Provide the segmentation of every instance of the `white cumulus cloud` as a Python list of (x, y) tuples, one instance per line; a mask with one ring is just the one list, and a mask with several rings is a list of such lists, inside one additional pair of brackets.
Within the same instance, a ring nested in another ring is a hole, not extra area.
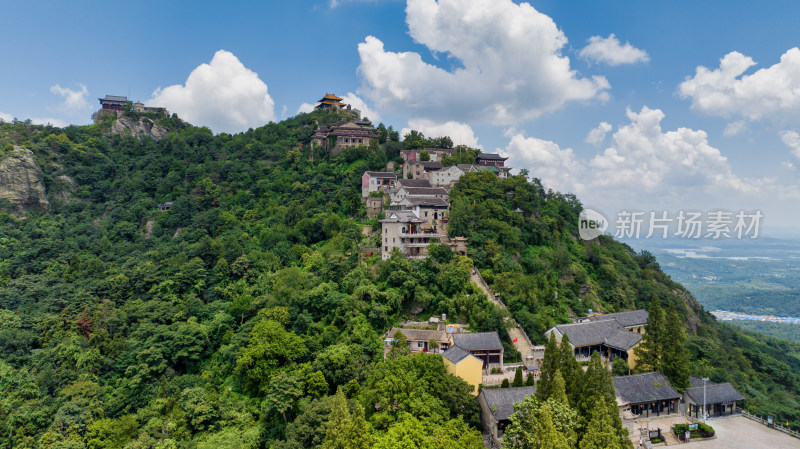
[(298, 108), (297, 110), (297, 114), (304, 113), (309, 113), (313, 111), (315, 107), (315, 105), (311, 103), (302, 103)]
[(349, 105), (353, 108), (360, 110), (362, 118), (367, 118), (376, 123), (380, 121), (381, 117), (379, 113), (375, 110), (369, 107), (364, 100), (352, 92), (348, 92), (346, 95), (342, 96), (343, 102), (344, 103)]
[(612, 130), (612, 125), (606, 122), (601, 122), (598, 126), (590, 131), (586, 137), (585, 142), (589, 143), (595, 146), (599, 146), (605, 139), (607, 133)]
[(6, 122), (9, 123), (13, 121), (13, 116), (9, 114), (1, 112), (0, 113), (0, 121)]
[[(515, 167), (528, 169), (532, 176), (539, 177), (547, 187), (586, 195), (591, 198), (614, 197), (635, 197), (641, 193), (651, 199), (653, 193), (670, 197), (692, 197), (701, 192), (709, 193), (732, 192), (758, 194), (769, 184), (768, 180), (742, 179), (734, 173), (727, 159), (720, 150), (710, 145), (706, 131), (683, 128), (665, 132), (660, 126), (665, 114), (660, 109), (651, 109), (645, 106), (637, 113), (627, 109), (628, 124), (621, 126), (612, 135), (612, 145), (590, 159), (579, 158), (571, 148), (563, 149), (556, 143), (518, 134), (512, 136), (504, 151), (511, 155)], [(611, 131), (610, 126), (600, 128)]]
[(454, 68), (445, 69), (426, 63), (418, 52), (389, 52), (377, 37), (369, 36), (358, 47), (361, 62), (358, 70), (364, 80), (359, 92), (382, 111), (405, 112), (412, 116), (438, 120), (476, 121), (504, 125), (519, 123), (557, 109), (568, 102), (607, 98), (608, 81), (600, 76), (589, 78), (580, 77), (570, 66), (569, 58), (561, 53), (568, 40), (551, 18), (539, 12), (527, 3), (517, 4), (510, 0), (408, 0), (406, 11), (409, 32), (414, 41), (426, 47), (437, 59), (450, 61)]
[(193, 70), (183, 85), (178, 84), (156, 90), (148, 103), (149, 105), (165, 107), (190, 123), (211, 128), (215, 132), (240, 132), (252, 127), (258, 127), (275, 120), (274, 103), (268, 92), (268, 87), (259, 77), (257, 73), (245, 67), (233, 53), (223, 50), (218, 50), (209, 64), (204, 63)]
[(594, 36), (589, 39), (589, 44), (579, 51), (579, 55), (585, 59), (597, 63), (604, 63), (613, 66), (649, 61), (649, 56), (646, 51), (637, 48), (633, 46), (628, 42), (622, 45), (614, 34), (610, 34), (606, 39), (600, 36)]
[(783, 131), (781, 135), (783, 143), (788, 146), (791, 150), (792, 154), (800, 160), (800, 134), (794, 131)]
[(747, 123), (742, 120), (737, 121), (733, 122), (727, 124), (723, 131), (723, 135), (728, 137), (735, 136), (747, 129)]
[(74, 90), (69, 88), (63, 87), (58, 84), (49, 87), (52, 93), (61, 97), (61, 102), (58, 109), (67, 114), (76, 114), (90, 109), (91, 107), (87, 101), (88, 91), (87, 87), (82, 84), (78, 84), (78, 89)]
[(528, 168), (531, 175), (540, 179), (545, 187), (564, 192), (580, 193), (584, 191), (585, 169), (585, 163), (579, 159), (570, 148), (563, 149), (554, 142), (526, 136), (522, 134), (511, 135), (508, 145), (501, 152), (510, 157), (509, 162), (517, 168)]
[(651, 109), (645, 106), (637, 113), (628, 109), (626, 113), (630, 123), (619, 128), (613, 135), (614, 144), (589, 162), (595, 180), (594, 185), (624, 188), (636, 187), (648, 192), (682, 190), (686, 192), (707, 188), (732, 190), (742, 192), (751, 192), (755, 188), (732, 173), (730, 165), (719, 149), (710, 145), (706, 131), (683, 128), (664, 132), (660, 126), (665, 114), (660, 109)]
[(708, 114), (726, 117), (739, 116), (753, 121), (765, 118), (776, 118), (785, 119), (787, 115), (796, 116), (800, 111), (800, 50), (796, 47), (784, 53), (778, 63), (748, 75), (744, 73), (756, 64), (753, 59), (735, 51), (727, 54), (721, 59), (719, 68), (712, 70), (702, 66), (697, 67), (695, 75), (679, 85), (679, 93), (682, 97), (691, 99), (693, 109)]
[(404, 128), (400, 131), (400, 135), (404, 136), (413, 129), (423, 133), (427, 138), (431, 138), (449, 136), (455, 145), (465, 145), (475, 148), (482, 148), (473, 130), (468, 124), (452, 121), (440, 123), (425, 119), (411, 119), (408, 123), (408, 127)]

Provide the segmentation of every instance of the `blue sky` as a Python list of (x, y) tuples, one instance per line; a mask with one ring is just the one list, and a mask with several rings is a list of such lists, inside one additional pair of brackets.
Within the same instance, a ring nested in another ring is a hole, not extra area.
[(800, 53), (791, 51), (800, 44), (798, 2), (692, 1), (654, 2), (538, 1), (523, 4), (509, 0), (306, 0), (289, 2), (99, 2), (1, 2), (0, 25), (6, 38), (0, 41), (0, 117), (85, 125), (103, 94), (119, 94), (168, 108), (198, 124), (229, 133), (293, 115), (328, 92), (342, 95), (396, 129), (419, 128), (428, 135), (450, 133), (454, 140), (507, 154), (513, 167), (526, 168), (553, 188), (577, 193), (584, 203), (612, 215), (621, 210), (763, 210), (767, 226), (793, 226), (799, 218), (800, 190)]

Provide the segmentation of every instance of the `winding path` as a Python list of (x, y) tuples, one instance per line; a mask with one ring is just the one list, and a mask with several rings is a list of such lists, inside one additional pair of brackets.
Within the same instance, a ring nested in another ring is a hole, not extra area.
[[(521, 355), (523, 363), (527, 366), (533, 365), (535, 358), (535, 351), (533, 346), (524, 330), (518, 324), (509, 314), (504, 320), (510, 324), (508, 332), (514, 346)], [(479, 286), (487, 295), (490, 301), (502, 309), (508, 310), (504, 303), (494, 294), (481, 275), (476, 268), (471, 276), (470, 280)]]

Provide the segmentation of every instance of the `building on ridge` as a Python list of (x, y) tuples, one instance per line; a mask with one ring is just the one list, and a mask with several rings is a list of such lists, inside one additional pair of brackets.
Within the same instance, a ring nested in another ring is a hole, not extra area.
[(330, 109), (335, 110), (342, 109), (349, 106), (341, 101), (344, 99), (333, 94), (326, 93), (326, 95), (318, 101), (319, 104), (314, 108), (319, 109)]
[(340, 153), (342, 149), (363, 146), (369, 146), (373, 140), (378, 138), (377, 132), (370, 122), (353, 122), (342, 121), (329, 125), (321, 125), (312, 135), (310, 144), (319, 146), (329, 151), (334, 155)]
[(382, 225), (382, 260), (389, 259), (394, 248), (398, 248), (404, 256), (413, 259), (424, 259), (428, 257), (427, 249), (432, 238), (441, 238), (441, 234), (434, 228), (424, 226), (426, 222), (418, 217), (413, 211), (392, 211), (387, 214), (386, 218), (380, 221)]

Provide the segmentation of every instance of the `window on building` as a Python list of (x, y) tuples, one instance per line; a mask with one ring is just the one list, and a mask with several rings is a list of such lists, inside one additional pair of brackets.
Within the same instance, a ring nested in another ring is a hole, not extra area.
[(394, 237), (393, 240), (393, 244), (394, 244), (396, 240)]
[(420, 341), (421, 342), (417, 342), (417, 346), (418, 348), (422, 348), (424, 347), (424, 343)]
[(388, 252), (388, 246), (385, 246), (385, 251)]

